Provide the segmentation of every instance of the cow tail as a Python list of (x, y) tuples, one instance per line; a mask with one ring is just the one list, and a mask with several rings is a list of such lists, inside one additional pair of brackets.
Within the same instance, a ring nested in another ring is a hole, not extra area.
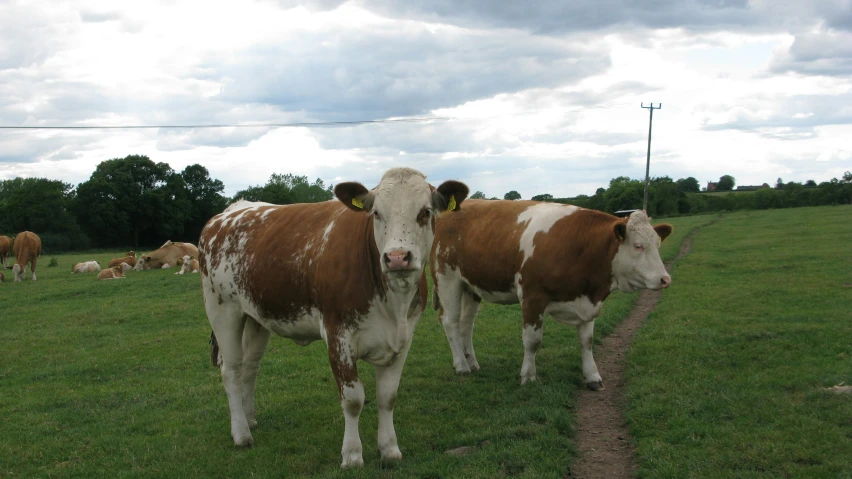
[(210, 340), (209, 339), (210, 349), (210, 357), (211, 365), (215, 367), (220, 367), (219, 352), (219, 348), (217, 340), (215, 336), (215, 333), (211, 331)]

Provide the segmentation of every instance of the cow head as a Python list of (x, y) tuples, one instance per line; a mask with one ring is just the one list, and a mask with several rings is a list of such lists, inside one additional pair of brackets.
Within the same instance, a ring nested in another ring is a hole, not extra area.
[(668, 224), (663, 224), (652, 226), (648, 217), (643, 211), (636, 211), (630, 215), (626, 222), (622, 220), (614, 224), (613, 233), (619, 243), (617, 252), (612, 262), (613, 288), (629, 293), (641, 289), (650, 289), (657, 290), (668, 287), (671, 283), (671, 278), (665, 268), (660, 256), (659, 250), (661, 242), (672, 233), (672, 226)]
[(145, 267), (146, 257), (147, 256), (143, 256), (139, 259), (138, 259), (136, 264), (133, 269), (136, 271), (142, 271), (146, 269)]
[(349, 208), (371, 216), (375, 243), (381, 258), (381, 269), (383, 273), (397, 277), (419, 275), (423, 269), (434, 239), (434, 215), (439, 212), (457, 210), (468, 195), (470, 189), (463, 183), (451, 180), (443, 183), (436, 189), (427, 183), (424, 175), (418, 171), (407, 168), (396, 168), (385, 172), (378, 186), (369, 191), (361, 183), (351, 182), (338, 184), (335, 188), (335, 196)]
[(19, 264), (15, 264), (13, 267), (14, 281), (23, 281), (24, 277), (24, 267), (23, 267)]

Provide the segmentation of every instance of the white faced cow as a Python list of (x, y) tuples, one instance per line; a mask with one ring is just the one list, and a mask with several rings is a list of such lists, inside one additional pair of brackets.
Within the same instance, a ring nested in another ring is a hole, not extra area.
[(200, 242), (200, 264), (205, 307), (213, 331), (211, 360), (220, 365), (231, 414), (231, 433), (236, 446), (248, 446), (254, 442), (249, 428), (256, 426), (254, 393), (257, 371), (272, 331), (303, 346), (317, 340), (325, 341), (345, 420), (341, 466), (363, 465), (358, 423), (366, 396), (355, 365), (359, 359), (375, 365), (378, 409), (378, 447), (384, 460), (402, 459), (392, 421), (398, 386), (415, 327), (424, 308), (427, 294), (424, 266), (434, 237), (434, 211), (457, 209), (469, 191), (464, 184), (449, 180), (434, 190), (420, 172), (406, 168), (389, 169), (372, 192), (357, 182), (341, 183), (334, 188), (338, 201), (280, 206), (239, 201), (209, 221), (202, 232)]
[(522, 304), (524, 357), (521, 373), (522, 384), (536, 379), (535, 355), (543, 337), (543, 319), (548, 312), (559, 323), (576, 326), (580, 342), (584, 376), (587, 386), (594, 390), (603, 389), (603, 383), (592, 354), (594, 321), (600, 312), (605, 298), (614, 290), (633, 292), (639, 289), (659, 289), (668, 287), (672, 281), (659, 256), (660, 243), (671, 233), (672, 227), (666, 223), (652, 227), (645, 212), (634, 212), (628, 219), (574, 206), (530, 201), (486, 201), (468, 200), (462, 213), (439, 217), (431, 256), (432, 274), (435, 284), (433, 305), (440, 310), (440, 317), (450, 345), (456, 372), (463, 375), (479, 368), (472, 342), (474, 320), (482, 300), (500, 304)]

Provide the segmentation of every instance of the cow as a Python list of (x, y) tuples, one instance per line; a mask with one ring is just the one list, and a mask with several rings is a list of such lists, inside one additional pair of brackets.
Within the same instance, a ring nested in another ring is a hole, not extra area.
[(72, 273), (79, 273), (94, 272), (101, 271), (101, 267), (97, 261), (93, 259), (93, 260), (86, 262), (79, 262), (75, 264), (72, 268)]
[(239, 201), (211, 219), (201, 233), (199, 258), (205, 309), (211, 326), (211, 361), (220, 367), (231, 415), (231, 435), (236, 446), (250, 446), (254, 441), (250, 429), (257, 425), (254, 396), (257, 371), (272, 331), (303, 346), (319, 339), (326, 342), (331, 369), (337, 385), (345, 425), (341, 467), (363, 466), (362, 446), (357, 426), (366, 396), (355, 365), (359, 358), (375, 366), (378, 413), (378, 447), (383, 460), (402, 459), (392, 419), (398, 386), (413, 334), (427, 300), (425, 265), (433, 238), (435, 212), (459, 208), (469, 192), (465, 184), (450, 180), (433, 189), (422, 173), (405, 167), (388, 170), (373, 191), (356, 182), (339, 183), (334, 189), (337, 200), (311, 204), (277, 205)]
[(42, 244), (40, 238), (33, 232), (25, 231), (16, 235), (13, 245), (13, 249), (16, 257), (16, 262), (13, 267), (14, 277), (14, 281), (23, 281), (27, 264), (29, 263), (33, 281), (37, 281), (36, 274), (37, 257), (42, 253)]
[(110, 260), (107, 267), (119, 266), (123, 263), (126, 263), (133, 267), (137, 264), (136, 254), (134, 251), (130, 251), (126, 253), (124, 257), (115, 258)]
[(0, 235), (0, 268), (6, 269), (8, 267), (7, 263), (7, 259), (12, 251), (12, 239), (8, 236)]
[(181, 275), (189, 273), (199, 273), (199, 263), (197, 259), (188, 255), (185, 255), (180, 262), (181, 263), (181, 267), (180, 271), (176, 272), (175, 275)]
[(119, 266), (120, 266), (122, 272), (126, 272), (131, 270), (135, 268), (129, 264), (125, 262), (121, 262)]
[(125, 278), (125, 276), (121, 265), (117, 265), (103, 270), (99, 273), (97, 279), (100, 280), (106, 280), (121, 279)]
[(143, 255), (137, 261), (134, 267), (136, 271), (155, 269), (165, 269), (178, 265), (178, 260), (186, 255), (198, 257), (198, 248), (194, 245), (190, 243), (174, 242), (168, 241), (163, 246), (152, 252)]
[(431, 273), (434, 281), (433, 306), (437, 309), (451, 349), (455, 371), (461, 375), (480, 369), (473, 347), (472, 334), (475, 318), (482, 300), (499, 304), (522, 304), (524, 358), (520, 374), (522, 384), (536, 379), (535, 355), (543, 337), (543, 319), (548, 313), (558, 322), (576, 327), (581, 348), (582, 368), (587, 387), (593, 390), (603, 389), (603, 383), (592, 354), (594, 322), (610, 292), (617, 290), (629, 293), (642, 289), (660, 290), (672, 283), (659, 254), (660, 243), (673, 232), (669, 224), (652, 225), (647, 215), (640, 210), (625, 218), (620, 218), (601, 212), (569, 205), (528, 201), (469, 200), (461, 213), (438, 217), (434, 244), (430, 256)]

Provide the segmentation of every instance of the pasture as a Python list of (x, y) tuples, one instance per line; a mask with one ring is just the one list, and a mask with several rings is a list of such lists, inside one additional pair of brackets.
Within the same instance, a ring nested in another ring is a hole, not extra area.
[[(40, 259), (37, 282), (0, 284), (0, 413), (5, 419), (0, 427), (0, 477), (299, 477), (565, 477), (574, 459), (573, 411), (577, 389), (584, 387), (575, 330), (549, 321), (538, 357), (539, 382), (521, 386), (518, 376), (523, 355), (519, 307), (482, 305), (474, 338), (483, 370), (472, 376), (455, 376), (445, 334), (430, 307), (418, 326), (400, 387), (394, 421), (404, 458), (401, 463), (382, 464), (376, 448), (376, 412), (373, 367), (359, 363), (369, 402), (360, 416), (365, 468), (352, 471), (339, 471), (343, 420), (324, 345), (320, 341), (304, 347), (273, 336), (258, 378), (258, 422), (253, 449), (236, 449), (230, 437), (227, 403), (218, 370), (209, 364), (207, 344), (210, 330), (202, 306), (199, 275), (174, 276), (177, 269), (129, 273), (124, 280), (96, 281), (93, 274), (70, 274), (72, 263), (95, 258), (104, 266), (114, 253), (57, 255), (59, 267), (48, 268), (49, 254)], [(680, 404), (663, 396), (677, 393), (685, 378), (704, 361), (701, 347), (694, 351), (699, 359), (688, 359), (696, 346), (682, 340), (686, 333), (763, 345), (754, 362), (732, 372), (728, 387), (746, 397), (757, 397), (745, 372), (767, 357), (790, 370), (791, 397), (804, 401), (816, 397), (841, 421), (830, 438), (849, 451), (849, 402), (817, 389), (849, 378), (850, 332), (835, 321), (810, 321), (805, 349), (836, 360), (846, 368), (824, 376), (805, 355), (792, 355), (786, 334), (768, 328), (776, 312), (790, 318), (827, 314), (829, 306), (805, 301), (782, 302), (770, 311), (770, 298), (749, 305), (745, 300), (768, 289), (801, 286), (798, 257), (808, 257), (826, 240), (849, 245), (850, 226), (836, 226), (852, 213), (848, 206), (731, 214), (709, 226), (716, 216), (675, 218), (673, 236), (664, 243), (663, 258), (673, 258), (682, 239), (695, 227), (705, 225), (693, 242), (693, 253), (673, 269), (674, 287), (664, 293), (660, 308), (649, 321), (631, 358), (631, 420), (639, 448), (642, 475), (681, 477), (695, 468), (676, 441), (670, 421)], [(847, 246), (845, 260), (836, 249), (823, 252), (841, 265), (824, 261), (808, 261), (811, 284), (800, 294), (834, 298), (837, 304), (849, 304), (849, 291), (813, 291), (829, 274), (835, 279), (850, 271)], [(705, 301), (729, 302), (733, 296), (751, 309), (737, 313), (757, 318), (767, 337), (741, 338), (735, 327), (755, 327), (755, 321), (727, 321), (694, 328), (699, 317), (715, 318)], [(612, 294), (596, 326), (597, 338), (606, 334), (628, 313), (636, 296)], [(775, 271), (786, 283), (773, 276), (715, 277), (714, 264), (730, 264), (729, 268)], [(703, 436), (727, 460), (748, 455), (749, 450)], [(702, 377), (699, 390), (708, 397), (724, 378)], [(764, 262), (769, 244), (790, 259)], [(724, 409), (728, 400), (714, 396), (709, 408)], [(758, 418), (776, 406), (755, 402)], [(462, 457), (448, 455), (446, 451), (465, 446), (471, 449)], [(765, 448), (774, 449), (774, 436), (758, 436)], [(787, 215), (788, 228), (772, 224), (777, 215)], [(818, 238), (806, 237), (801, 229), (819, 228)], [(712, 362), (705, 366), (712, 372), (723, 368)], [(826, 341), (846, 346), (829, 350)], [(743, 349), (737, 354), (754, 355), (756, 350)], [(656, 382), (644, 389), (642, 378)], [(656, 345), (658, 340), (672, 340), (674, 344)], [(712, 465), (714, 452), (703, 453)], [(698, 476), (715, 476), (711, 468)], [(727, 352), (714, 360), (729, 361)], [(811, 410), (814, 419), (824, 412)]]

